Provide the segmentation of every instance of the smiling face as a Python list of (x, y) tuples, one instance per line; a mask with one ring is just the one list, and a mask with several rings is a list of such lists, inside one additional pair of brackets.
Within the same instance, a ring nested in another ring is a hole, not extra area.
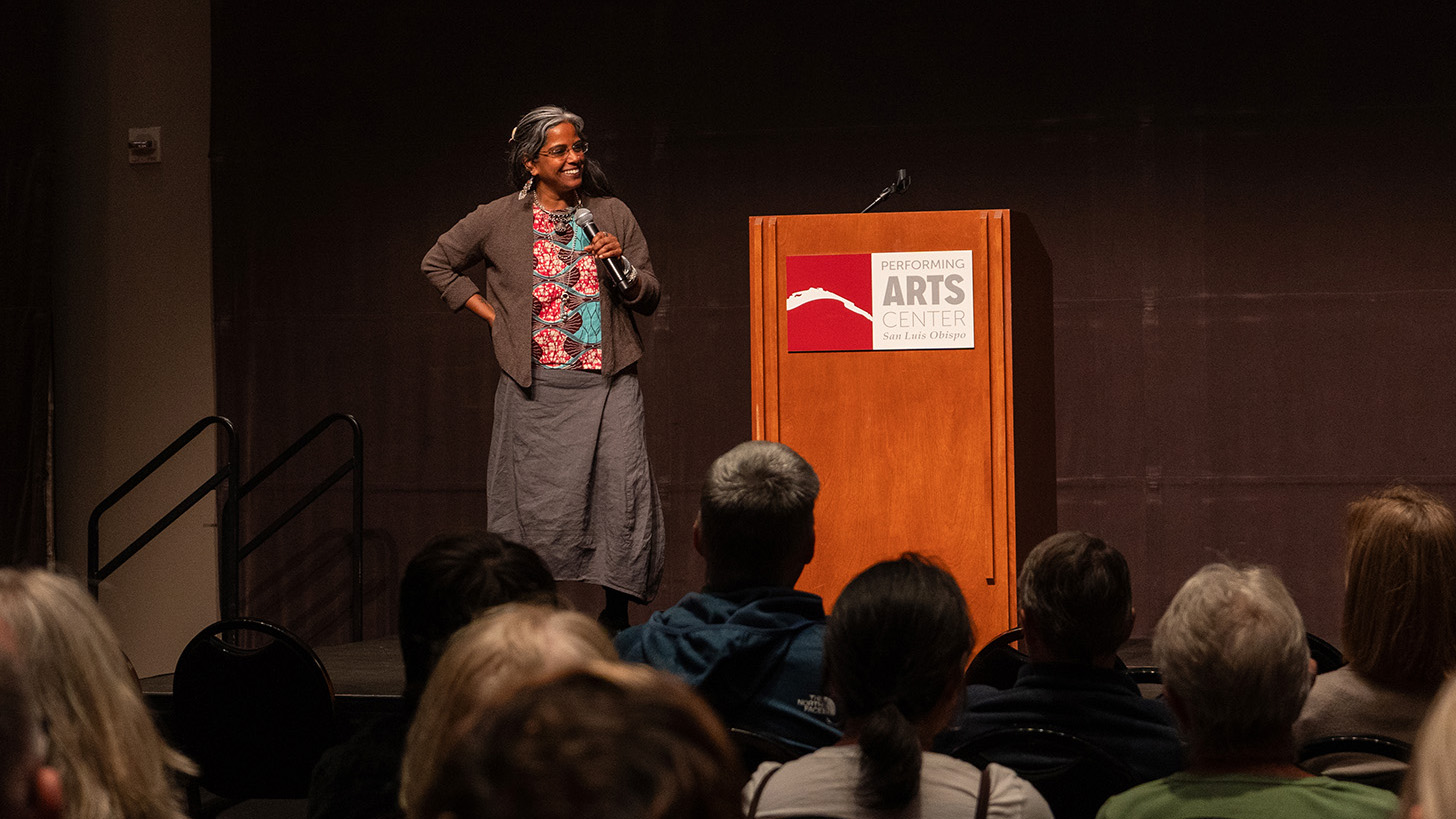
[[(538, 188), (544, 200), (555, 199), (565, 200), (581, 185), (586, 165), (585, 153), (572, 149), (581, 139), (575, 126), (569, 122), (563, 122), (547, 130), (546, 139), (536, 157), (523, 160), (527, 170), (536, 177)], [(558, 157), (548, 155), (552, 150), (565, 147), (565, 153)]]

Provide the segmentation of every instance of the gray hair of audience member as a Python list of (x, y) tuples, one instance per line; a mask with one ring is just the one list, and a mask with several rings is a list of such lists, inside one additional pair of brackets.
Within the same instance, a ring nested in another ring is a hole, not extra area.
[(814, 531), (814, 507), (820, 488), (819, 478), (807, 461), (785, 444), (767, 441), (751, 441), (740, 444), (715, 460), (706, 473), (700, 501), (699, 530), (709, 578), (749, 579), (777, 573), (786, 565), (803, 565), (812, 555)]
[(45, 742), (38, 713), (15, 657), (7, 650), (0, 649), (0, 816), (24, 816), (29, 799), (33, 772), (43, 764), (45, 753)]
[(1456, 819), (1456, 678), (1451, 678), (1443, 685), (1422, 722), (1413, 750), (1410, 769), (1405, 776), (1400, 810), (1396, 816), (1411, 817), (1413, 807), (1418, 806), (1421, 819)]
[(1212, 564), (1203, 568), (1184, 583), (1155, 628), (1152, 650), (1162, 672), (1164, 685), (1196, 759), (1241, 761), (1292, 743), (1291, 730), (1311, 686), (1310, 656), (1302, 617), (1287, 590), (1271, 568)]
[[(576, 130), (579, 138), (585, 139), (585, 124), (583, 118), (559, 106), (543, 105), (532, 109), (522, 116), (513, 130), (508, 143), (508, 177), (513, 188), (520, 189), (532, 175), (524, 163), (529, 160), (535, 160), (547, 141), (547, 131), (556, 126), (569, 122)], [(593, 159), (587, 156), (582, 181), (581, 192), (589, 196), (603, 196), (612, 195), (611, 187), (601, 166)]]
[(185, 816), (175, 773), (196, 773), (195, 765), (163, 741), (143, 700), (137, 681), (116, 637), (96, 603), (80, 582), (42, 569), (0, 568), (0, 617), (13, 631), (19, 660), (34, 700), (47, 726), (49, 749), (47, 763), (57, 769), (61, 777), (68, 819), (158, 819)]
[(1070, 531), (1056, 534), (1039, 543), (1028, 555), (1018, 575), (1018, 598), (1025, 618), (1031, 620), (1041, 641), (1057, 661), (1089, 663), (1095, 658), (1115, 653), (1127, 638), (1133, 616), (1130, 571), (1123, 555), (1100, 539), (1087, 533)]

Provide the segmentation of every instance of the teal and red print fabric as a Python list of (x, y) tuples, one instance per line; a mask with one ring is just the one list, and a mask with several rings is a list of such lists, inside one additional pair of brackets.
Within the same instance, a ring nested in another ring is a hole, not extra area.
[(533, 207), (534, 263), (532, 350), (534, 362), (542, 366), (563, 369), (600, 370), (602, 366), (600, 285), (595, 259), (584, 251), (588, 240), (572, 220), (557, 225), (541, 207)]

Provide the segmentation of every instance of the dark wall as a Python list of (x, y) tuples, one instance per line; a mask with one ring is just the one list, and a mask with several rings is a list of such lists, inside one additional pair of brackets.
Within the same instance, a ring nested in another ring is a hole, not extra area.
[[(585, 116), (594, 152), (645, 229), (666, 294), (657, 317), (644, 324), (648, 439), (673, 538), (659, 608), (700, 582), (689, 536), (701, 473), (714, 456), (749, 435), (747, 217), (757, 214), (858, 211), (904, 166), (914, 175), (911, 191), (884, 203), (894, 209), (1014, 208), (1029, 214), (1055, 265), (1059, 525), (1102, 533), (1132, 560), (1144, 633), (1191, 570), (1219, 557), (1276, 564), (1315, 631), (1335, 637), (1340, 602), (1339, 525), (1345, 502), (1400, 476), (1450, 497), (1456, 484), (1455, 304), (1456, 69), (1441, 22), (1363, 8), (1204, 4), (841, 4), (832, 16), (791, 7), (669, 3), (489, 10), (476, 3), (317, 3), (214, 1), (214, 141), (219, 410), (239, 421), (252, 469), (325, 414), (341, 409), (358, 415), (367, 436), (373, 632), (390, 627), (392, 577), (432, 533), (484, 525), (484, 465), (496, 371), (481, 322), (447, 312), (417, 270), (433, 239), (477, 204), (506, 193), (503, 153), (513, 121), (532, 105), (556, 101)], [(252, 582), (278, 577), (257, 605), (320, 636), (338, 631), (342, 571), (316, 561), (306, 573), (279, 571), (291, 552), (324, 553), (343, 504), (291, 525), (253, 559)], [(292, 502), (283, 489), (260, 494), (250, 515)]]

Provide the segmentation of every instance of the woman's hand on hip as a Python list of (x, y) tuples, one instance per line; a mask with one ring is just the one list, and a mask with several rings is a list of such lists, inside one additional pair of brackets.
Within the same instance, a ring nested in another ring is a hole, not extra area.
[(496, 314), (494, 309), (485, 298), (478, 293), (476, 293), (469, 298), (465, 303), (465, 307), (486, 321), (493, 326)]

